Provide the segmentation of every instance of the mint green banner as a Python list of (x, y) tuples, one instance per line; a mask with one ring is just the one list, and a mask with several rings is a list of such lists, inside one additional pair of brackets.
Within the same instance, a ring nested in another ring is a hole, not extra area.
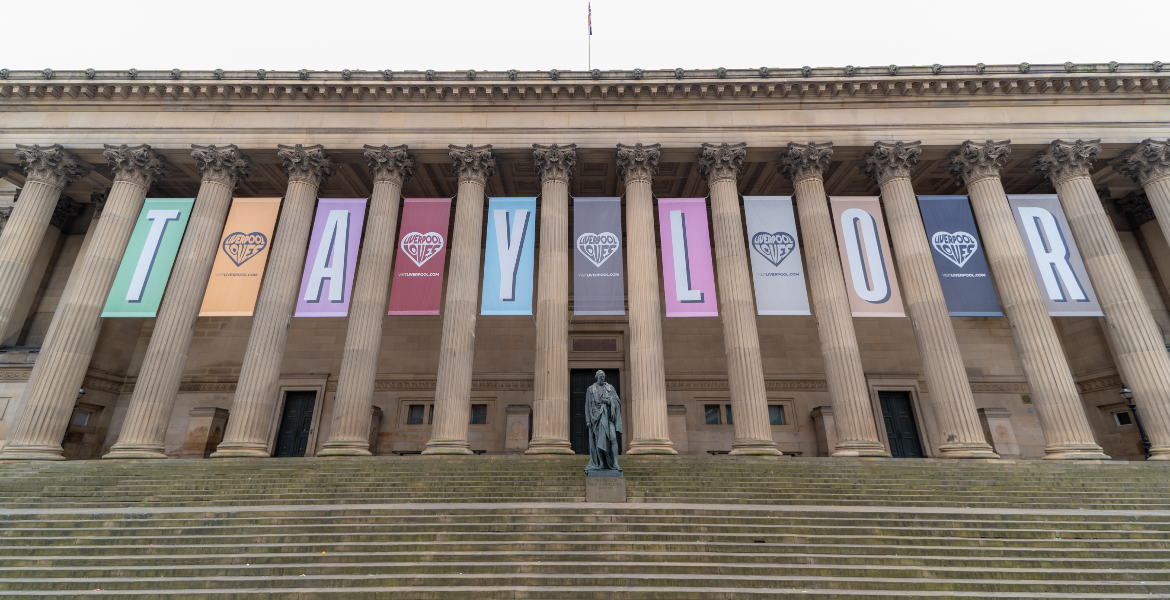
[(156, 317), (190, 214), (195, 199), (146, 199), (132, 234), (101, 316), (106, 317)]

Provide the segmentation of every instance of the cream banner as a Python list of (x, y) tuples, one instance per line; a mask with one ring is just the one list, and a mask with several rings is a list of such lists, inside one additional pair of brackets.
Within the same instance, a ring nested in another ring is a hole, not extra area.
[(831, 202), (842, 265), (853, 317), (905, 317), (878, 197), (832, 197)]

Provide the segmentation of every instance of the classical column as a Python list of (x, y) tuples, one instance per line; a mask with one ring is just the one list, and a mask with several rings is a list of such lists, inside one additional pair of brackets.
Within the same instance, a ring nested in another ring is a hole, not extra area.
[(329, 438), (317, 456), (370, 456), (371, 410), (383, 325), (387, 310), (388, 293), (396, 247), (397, 223), (402, 187), (414, 173), (414, 161), (406, 146), (366, 145), (364, 155), (374, 183), (364, 239), (350, 306), (347, 329)]
[(824, 187), (823, 173), (833, 152), (832, 142), (820, 143), (811, 142), (803, 146), (791, 142), (779, 158), (781, 173), (793, 182), (811, 294), (838, 440), (833, 456), (845, 457), (866, 456), (890, 456), (878, 438), (874, 415), (861, 362), (834, 231), (833, 221)]
[(525, 454), (573, 454), (569, 439), (569, 375), (567, 351), (568, 343), (567, 323), (569, 262), (568, 209), (569, 183), (574, 171), (576, 160), (575, 143), (562, 147), (555, 144), (548, 146), (534, 144), (533, 158), (536, 172), (541, 178), (540, 251), (536, 321), (537, 329), (533, 416), (533, 434)]
[(239, 182), (252, 174), (249, 158), (241, 154), (236, 146), (193, 146), (192, 155), (201, 171), (202, 180), (157, 318), (118, 441), (104, 458), (165, 458), (165, 436), (191, 345), (198, 315), (235, 188)]
[(58, 144), (44, 147), (17, 145), (17, 157), (26, 170), (27, 178), (5, 226), (0, 234), (0, 332), (6, 331), (41, 243), (62, 193), (63, 188), (89, 174), (92, 168)]
[(308, 145), (278, 145), (278, 153), (288, 178), (288, 184), (273, 240), (265, 273), (252, 319), (252, 326), (223, 440), (211, 457), (268, 457), (268, 435), (274, 411), (278, 405), (280, 371), (312, 226), (318, 189), (334, 172), (334, 164), (321, 145)]
[(747, 144), (705, 144), (700, 155), (699, 173), (708, 183), (710, 191), (713, 229), (718, 278), (718, 292), (735, 432), (731, 454), (780, 455), (772, 438), (752, 288), (736, 179), (742, 168)]
[(1170, 242), (1170, 139), (1163, 141), (1146, 139), (1135, 148), (1124, 153), (1121, 158), (1112, 165), (1116, 171), (1131, 178), (1142, 186), (1151, 207), (1165, 238)]
[(1104, 313), (1120, 370), (1126, 383), (1132, 389), (1151, 443), (1151, 460), (1170, 460), (1170, 362), (1159, 329), (1146, 303), (1126, 254), (1092, 184), (1090, 168), (1100, 150), (1099, 140), (1067, 142), (1057, 139), (1045, 150), (1038, 153), (1030, 170), (1047, 176), (1055, 187)]
[(1010, 141), (989, 141), (983, 142), (965, 141), (960, 150), (952, 152), (945, 165), (946, 170), (967, 186), (971, 205), (978, 225), (988, 260), (1036, 408), (1046, 442), (1046, 459), (1108, 459), (1094, 439), (1061, 344), (1046, 308), (1000, 180), (1000, 172), (1010, 152)]
[(879, 182), (899, 274), (905, 299), (943, 442), (939, 447), (940, 458), (999, 458), (985, 439), (956, 337), (951, 322), (909, 175), (921, 154), (921, 142), (877, 143), (872, 151), (865, 156), (861, 171)]
[(149, 188), (156, 179), (168, 172), (167, 161), (148, 146), (107, 145), (104, 154), (114, 172), (114, 181), (100, 219), (96, 223), (91, 242), (72, 278), (71, 288), (56, 311), (25, 391), (24, 408), (12, 429), (11, 442), (0, 453), (0, 459), (31, 460), (63, 460), (61, 442), (100, 333), (101, 312)]
[(454, 229), (450, 238), (449, 271), (443, 318), (443, 324), (436, 389), (432, 435), (423, 454), (471, 454), (467, 433), (470, 417), (470, 399), (480, 278), (480, 259), (486, 182), (495, 173), (495, 162), (490, 145), (478, 147), (469, 144), (465, 147), (450, 145), (450, 156), (459, 182)]
[(631, 146), (617, 145), (617, 169), (626, 186), (626, 259), (629, 272), (628, 287), (631, 374), (628, 400), (631, 413), (629, 454), (677, 454), (669, 436), (661, 326), (662, 321), (652, 186), (652, 176), (657, 173), (661, 144)]

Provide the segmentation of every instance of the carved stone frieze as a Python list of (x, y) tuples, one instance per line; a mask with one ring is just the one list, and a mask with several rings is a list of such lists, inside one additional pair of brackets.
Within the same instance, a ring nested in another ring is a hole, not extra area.
[(1018, 382), (977, 382), (971, 381), (972, 393), (1002, 393), (1025, 394), (1029, 393), (1029, 388), (1026, 382), (1022, 381)]
[(1115, 203), (1128, 218), (1134, 227), (1139, 227), (1145, 223), (1154, 220), (1156, 217), (1145, 193), (1141, 191), (1134, 191), (1119, 199), (1115, 200)]
[(449, 148), (449, 155), (452, 161), (454, 171), (460, 184), (467, 182), (477, 183), (481, 185), (486, 185), (487, 180), (494, 176), (496, 164), (491, 144), (477, 147), (471, 144), (460, 146), (452, 144)]
[(1170, 178), (1170, 139), (1163, 141), (1147, 139), (1133, 149), (1125, 152), (1112, 166), (1118, 172), (1133, 179), (1142, 186), (1154, 181)]
[(203, 182), (214, 182), (222, 184), (233, 190), (237, 187), (239, 182), (251, 176), (254, 172), (248, 156), (241, 153), (235, 145), (218, 146), (212, 145), (203, 146), (192, 144), (192, 156), (195, 160), (200, 170)]
[(389, 182), (396, 183), (400, 186), (404, 185), (414, 174), (414, 157), (408, 153), (408, 149), (406, 145), (391, 146), (385, 145), (365, 145), (363, 154), (374, 182)]
[(735, 144), (724, 143), (718, 144), (703, 143), (699, 159), (699, 175), (711, 184), (717, 181), (727, 179), (734, 181), (743, 168), (744, 158), (746, 154), (746, 141)]
[(1077, 382), (1077, 386), (1081, 393), (1089, 393), (1108, 389), (1121, 390), (1122, 382), (1120, 375), (1116, 373), (1109, 374), (1101, 375), (1082, 380)]
[(279, 144), (277, 153), (282, 162), (283, 169), (291, 182), (298, 181), (307, 183), (316, 187), (323, 185), (335, 172), (334, 164), (331, 158), (325, 154), (324, 148), (321, 144), (305, 146), (301, 144), (287, 145)]
[(962, 143), (959, 150), (952, 152), (943, 164), (943, 168), (961, 183), (968, 185), (976, 181), (990, 177), (998, 177), (1011, 151), (1010, 140), (977, 142), (969, 140)]
[(17, 144), (16, 156), (27, 173), (27, 181), (37, 181), (60, 188), (64, 188), (72, 183), (85, 177), (90, 173), (92, 167), (58, 144), (46, 146), (33, 145), (29, 146)]
[(82, 210), (84, 206), (67, 196), (61, 196), (58, 200), (53, 213), (50, 219), (50, 225), (57, 228), (62, 231), (67, 231)]
[(658, 164), (661, 153), (661, 144), (644, 145), (640, 142), (632, 146), (617, 144), (617, 153), (616, 158), (619, 177), (626, 183), (637, 180), (652, 181), (653, 176), (658, 173), (659, 168)]
[(23, 369), (19, 370), (0, 370), (0, 380), (9, 381), (23, 381), (28, 380), (31, 375), (31, 370)]
[(786, 151), (781, 151), (779, 158), (779, 171), (794, 183), (810, 178), (822, 178), (833, 153), (833, 142), (810, 142), (805, 145), (799, 145), (790, 141)]
[(873, 149), (863, 157), (863, 164), (859, 166), (862, 173), (872, 178), (880, 184), (896, 178), (909, 178), (912, 171), (919, 159), (921, 152), (921, 141), (907, 142), (898, 141), (893, 143), (881, 142), (875, 142)]
[(535, 167), (535, 173), (540, 177), (542, 182), (559, 180), (568, 183), (574, 174), (577, 159), (576, 152), (576, 144), (561, 146), (554, 144), (549, 145), (533, 144), (533, 159)]
[(131, 146), (125, 144), (117, 145), (106, 144), (103, 154), (113, 171), (115, 181), (129, 182), (149, 189), (155, 181), (168, 175), (171, 169), (169, 162), (165, 157), (157, 153), (147, 144)]
[(1077, 140), (1073, 142), (1068, 142), (1061, 140), (1054, 140), (1048, 148), (1039, 152), (1035, 155), (1033, 163), (1029, 165), (1029, 171), (1048, 177), (1053, 184), (1058, 184), (1070, 179), (1081, 177), (1090, 177), (1090, 170), (1092, 165), (1101, 149), (1100, 140)]

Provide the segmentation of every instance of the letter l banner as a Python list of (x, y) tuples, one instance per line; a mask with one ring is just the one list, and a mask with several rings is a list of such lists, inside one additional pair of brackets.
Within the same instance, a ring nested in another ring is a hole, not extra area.
[(195, 199), (146, 199), (134, 228), (102, 313), (101, 317), (156, 317)]
[(1050, 316), (1104, 316), (1102, 312), (1057, 195), (1009, 195), (1008, 200), (1035, 276)]
[(706, 199), (702, 198), (659, 199), (659, 213), (662, 259), (667, 317), (709, 317), (718, 316), (718, 309), (711, 254), (711, 246), (706, 208)]
[(481, 315), (532, 315), (535, 213), (536, 198), (489, 198), (489, 205), (481, 309)]
[(343, 317), (347, 315), (365, 215), (366, 199), (319, 199), (294, 317)]

